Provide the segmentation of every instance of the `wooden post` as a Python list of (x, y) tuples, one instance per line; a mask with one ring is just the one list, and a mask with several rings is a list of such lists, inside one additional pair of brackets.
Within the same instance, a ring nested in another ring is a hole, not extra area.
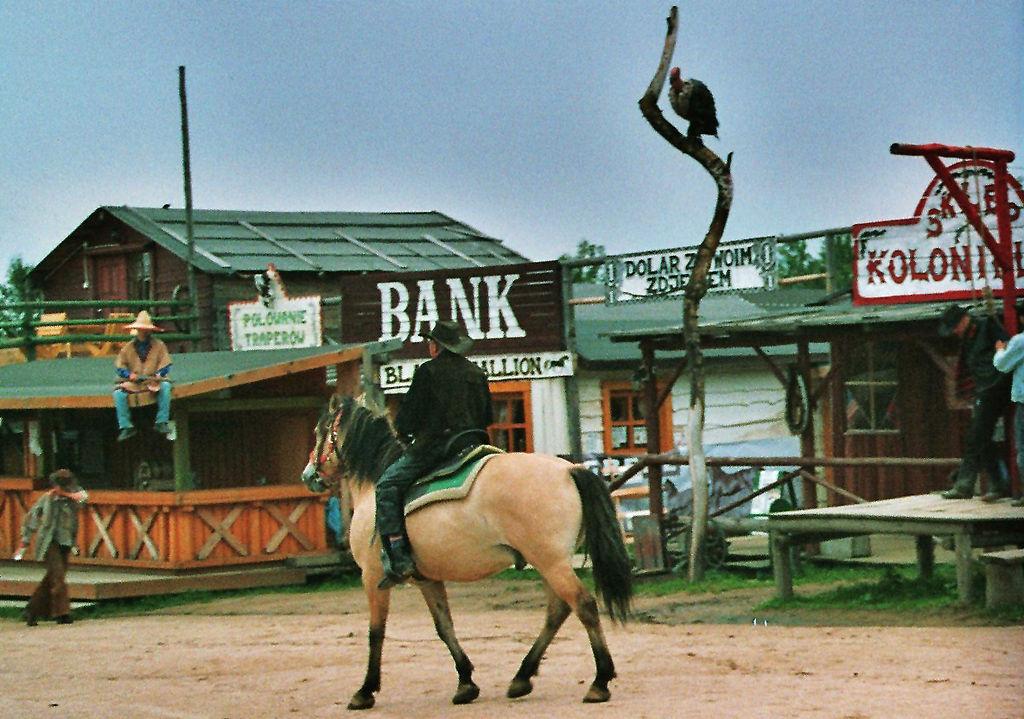
[[(657, 404), (658, 394), (657, 381), (654, 369), (655, 352), (650, 341), (644, 340), (641, 344), (644, 377), (643, 392), (647, 437), (647, 450), (649, 454), (656, 454), (660, 451), (661, 439), (660, 413)], [(659, 552), (663, 567), (669, 566), (665, 543), (664, 518), (662, 502), (662, 465), (652, 465), (647, 468), (649, 484), (649, 507), (650, 513), (657, 523), (658, 531)]]
[[(808, 419), (805, 427), (800, 437), (801, 455), (805, 457), (816, 457), (815, 446), (814, 404), (812, 400), (809, 344), (807, 340), (802, 339), (797, 342), (797, 370), (804, 382), (808, 390)], [(803, 508), (817, 508), (816, 485), (810, 480), (803, 477), (802, 482)], [(816, 472), (816, 468), (812, 471)]]
[(785, 600), (792, 599), (793, 595), (792, 570), (789, 546), (786, 535), (776, 531), (771, 533), (771, 549), (772, 561), (776, 590), (776, 597)]
[(176, 438), (173, 444), (173, 457), (175, 488), (175, 492), (183, 492), (194, 489), (191, 473), (190, 461), (189, 414), (187, 406), (183, 403), (175, 407)]
[(972, 572), (972, 542), (971, 535), (965, 531), (961, 531), (954, 536), (956, 563), (957, 589), (960, 603), (969, 604), (972, 598), (971, 576)]
[(916, 549), (917, 563), (919, 571), (919, 576), (926, 579), (933, 577), (934, 561), (934, 542), (932, 536), (928, 535), (918, 535), (916, 538)]
[[(192, 188), (190, 162), (190, 149), (185, 74), (185, 66), (179, 66), (179, 94), (181, 113), (182, 146), (183, 158), (183, 178), (186, 221), (187, 257), (187, 281), (192, 313), (196, 318), (194, 327), (190, 333), (199, 335), (199, 305), (194, 262), (195, 244), (193, 226)], [(193, 340), (193, 350), (197, 347)]]

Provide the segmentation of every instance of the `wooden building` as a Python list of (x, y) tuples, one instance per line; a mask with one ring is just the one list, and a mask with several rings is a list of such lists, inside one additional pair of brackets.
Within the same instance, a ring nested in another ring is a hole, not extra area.
[[(938, 320), (948, 303), (854, 306), (848, 294), (840, 297), (826, 297), (797, 307), (766, 307), (745, 319), (701, 320), (702, 345), (708, 348), (797, 347), (798, 373), (806, 390), (797, 390), (797, 395), (806, 394), (810, 420), (802, 437), (803, 456), (860, 457), (949, 458), (961, 456), (970, 407), (969, 399), (958, 396), (955, 380), (957, 340), (937, 337)], [(826, 480), (867, 500), (887, 499), (949, 488), (948, 467), (834, 467), (823, 470)], [(612, 332), (614, 342), (648, 343), (655, 352), (679, 350), (683, 345), (681, 324)], [(805, 493), (804, 506), (848, 503), (848, 498), (821, 489)], [(815, 342), (829, 345), (830, 363), (815, 369), (810, 361), (798, 361)], [(777, 366), (779, 397), (785, 397), (786, 368)]]
[[(438, 212), (361, 213), (357, 212), (282, 212), (215, 210), (194, 210), (194, 262), (202, 339), (197, 347), (175, 347), (171, 349), (225, 350), (230, 348), (226, 308), (231, 301), (250, 300), (255, 296), (253, 277), (273, 262), (293, 295), (339, 296), (344, 277), (363, 272), (450, 269), (523, 262), (523, 257), (482, 232)], [(107, 206), (98, 208), (36, 265), (29, 278), (48, 300), (166, 300), (187, 298), (188, 278), (186, 221), (184, 209)], [(325, 338), (339, 340), (339, 313), (336, 306), (322, 318)], [(170, 325), (168, 330), (192, 330), (183, 322)]]
[(172, 416), (176, 437), (172, 442), (152, 429), (154, 411), (151, 396), (134, 395), (134, 421), (139, 434), (120, 443), (113, 406), (113, 365), (110, 357), (41, 361), (0, 367), (0, 556), (10, 556), (16, 547), (22, 517), (39, 492), (49, 488), (45, 476), (56, 467), (71, 466), (91, 495), (81, 517), (78, 541), (82, 554), (71, 561), (78, 564), (153, 569), (189, 569), (265, 563), (328, 551), (324, 518), (325, 496), (311, 494), (299, 479), (312, 445), (312, 430), (331, 393), (359, 391), (362, 368), (381, 347), (351, 345), (284, 350), (186, 353), (174, 356)]

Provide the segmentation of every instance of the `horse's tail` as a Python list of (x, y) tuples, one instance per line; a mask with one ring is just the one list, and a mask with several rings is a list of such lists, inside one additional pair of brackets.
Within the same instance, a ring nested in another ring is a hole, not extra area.
[(628, 616), (632, 594), (632, 566), (625, 547), (621, 530), (607, 486), (598, 476), (584, 468), (576, 466), (570, 472), (581, 498), (586, 550), (592, 558), (594, 582), (609, 614), (613, 620), (624, 623)]

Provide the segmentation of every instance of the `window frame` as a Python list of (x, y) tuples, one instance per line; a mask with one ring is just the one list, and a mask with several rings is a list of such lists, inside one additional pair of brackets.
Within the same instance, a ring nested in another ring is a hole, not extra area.
[(493, 444), (492, 430), (509, 432), (520, 427), (525, 430), (526, 447), (522, 450), (509, 449), (509, 451), (518, 451), (533, 452), (534, 443), (533, 432), (534, 428), (532, 414), (531, 390), (529, 381), (516, 380), (518, 381), (489, 382), (489, 387), (493, 406), (500, 395), (519, 395), (523, 402), (523, 415), (524, 419), (523, 423), (513, 422), (501, 423), (495, 422), (488, 426), (487, 430)]
[[(632, 432), (630, 432), (630, 446), (625, 448), (612, 448), (612, 427), (624, 423), (611, 421), (611, 399), (613, 394), (625, 392), (630, 393), (629, 411), (632, 416), (632, 399), (634, 395), (643, 403), (643, 391), (635, 388), (632, 382), (625, 380), (606, 380), (601, 382), (603, 447), (605, 454), (611, 456), (635, 456), (647, 454), (647, 446), (637, 447), (632, 441)], [(670, 391), (658, 411), (661, 434), (659, 452), (670, 451), (673, 446), (673, 421), (672, 396)], [(642, 426), (646, 427), (646, 420), (641, 422), (629, 421), (625, 425), (631, 427)], [(664, 383), (658, 383), (658, 393), (662, 392), (665, 387)]]
[[(844, 436), (891, 436), (903, 434), (899, 415), (897, 412), (895, 427), (889, 428), (877, 427), (880, 411), (884, 416), (884, 410), (879, 410), (876, 388), (893, 388), (893, 402), (897, 401), (900, 386), (898, 364), (898, 344), (896, 361), (892, 369), (897, 379), (891, 380), (875, 379), (876, 367), (877, 340), (868, 340), (862, 345), (866, 352), (866, 371), (860, 375), (868, 378), (851, 380), (844, 377), (842, 384), (842, 392), (844, 413)], [(848, 387), (867, 388), (869, 401), (865, 412), (871, 426), (866, 428), (862, 427), (850, 427), (850, 420), (846, 413)], [(848, 366), (852, 356), (847, 359)]]

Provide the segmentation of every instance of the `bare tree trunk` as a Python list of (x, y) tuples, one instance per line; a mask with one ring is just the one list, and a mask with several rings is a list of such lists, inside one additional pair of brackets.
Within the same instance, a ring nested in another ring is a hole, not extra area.
[(696, 263), (685, 289), (683, 319), (687, 358), (690, 370), (690, 403), (687, 434), (693, 503), (689, 565), (689, 580), (696, 581), (703, 577), (704, 569), (702, 557), (708, 510), (708, 487), (703, 442), (705, 399), (705, 381), (698, 320), (700, 302), (708, 290), (707, 279), (712, 260), (725, 229), (732, 201), (733, 189), (730, 167), (703, 143), (699, 137), (688, 137), (666, 120), (657, 104), (674, 50), (677, 32), (677, 8), (673, 6), (667, 19), (668, 28), (660, 63), (647, 90), (639, 102), (641, 112), (657, 133), (680, 152), (693, 158), (703, 167), (717, 184), (718, 194), (714, 213), (707, 232), (698, 250)]

